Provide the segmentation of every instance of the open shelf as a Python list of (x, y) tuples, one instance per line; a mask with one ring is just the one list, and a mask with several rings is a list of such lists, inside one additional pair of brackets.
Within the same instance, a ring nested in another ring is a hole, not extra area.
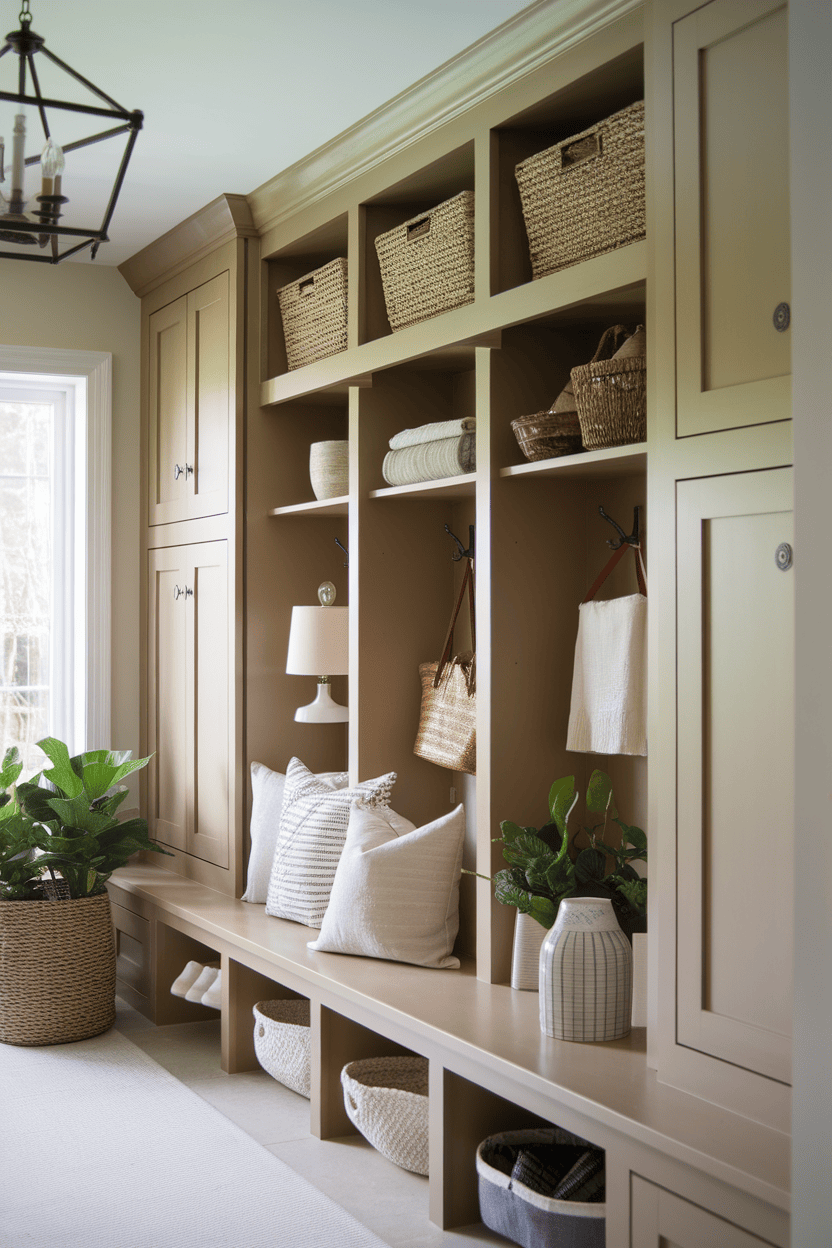
[(586, 478), (612, 476), (645, 471), (647, 466), (647, 443), (640, 443), (531, 462), (500, 469), (499, 476), (506, 477), (536, 478), (551, 476)]
[(476, 486), (476, 472), (460, 476), (452, 477), (400, 486), (393, 486), (371, 491), (369, 497), (375, 499), (384, 499), (394, 497), (401, 497), (413, 500), (424, 500), (438, 498), (474, 498)]
[(307, 502), (279, 507), (269, 510), (268, 515), (273, 516), (303, 515), (316, 516), (347, 516), (349, 499), (347, 495), (325, 500)]

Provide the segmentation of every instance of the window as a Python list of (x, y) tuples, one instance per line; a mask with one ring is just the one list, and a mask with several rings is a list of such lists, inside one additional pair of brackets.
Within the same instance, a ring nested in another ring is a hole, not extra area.
[[(88, 353), (32, 351), (0, 347), (0, 708), (0, 750), (17, 744), (25, 763), (24, 775), (33, 774), (44, 762), (34, 743), (47, 734), (65, 739), (72, 753), (109, 745), (109, 585), (110, 517), (109, 356)], [(4, 372), (1, 368), (13, 360), (25, 363), (39, 364), (38, 372)], [(76, 374), (56, 372), (62, 363), (79, 365)]]

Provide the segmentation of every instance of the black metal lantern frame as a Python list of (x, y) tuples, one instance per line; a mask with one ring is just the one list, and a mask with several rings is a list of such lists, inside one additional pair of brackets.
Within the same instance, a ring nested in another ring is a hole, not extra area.
[[(39, 243), (44, 250), (49, 243), (49, 253), (33, 254), (30, 250), (0, 251), (0, 257), (56, 264), (90, 246), (93, 260), (101, 243), (108, 241), (108, 230), (138, 133), (144, 124), (142, 111), (127, 111), (103, 91), (48, 50), (42, 37), (32, 31), (28, 0), (23, 0), (19, 30), (8, 33), (0, 58), (12, 50), (19, 58), (18, 93), (0, 91), (0, 100), (37, 108), (46, 141), (51, 137), (48, 112), (58, 110), (111, 119), (118, 123), (113, 127), (69, 143), (61, 149), (65, 153), (124, 135), (128, 135), (115, 180), (100, 227), (90, 228), (58, 225), (62, 204), (69, 201), (62, 195), (43, 195), (35, 196), (39, 205), (38, 221), (33, 221), (13, 212), (0, 215), (0, 242), (19, 244)], [(110, 107), (104, 107), (44, 98), (40, 89), (35, 60), (36, 54), (41, 54)], [(60, 237), (83, 240), (59, 252)], [(40, 155), (25, 158), (24, 167), (41, 164)], [(27, 94), (27, 69), (34, 94)]]

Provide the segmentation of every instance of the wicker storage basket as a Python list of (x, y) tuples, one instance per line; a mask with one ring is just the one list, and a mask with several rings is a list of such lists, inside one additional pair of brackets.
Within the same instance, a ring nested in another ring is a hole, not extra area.
[(498, 1153), (509, 1154), (528, 1144), (574, 1144), (590, 1146), (585, 1141), (558, 1128), (507, 1132), (487, 1138), (478, 1147), (476, 1158), (481, 1219), (486, 1226), (525, 1248), (605, 1248), (605, 1204), (549, 1198), (513, 1178), (494, 1163)]
[(646, 439), (646, 356), (595, 361), (575, 368), (571, 372), (583, 441), (587, 451), (642, 442)]
[(511, 425), (521, 450), (528, 460), (535, 461), (577, 453), (583, 449), (580, 423), (576, 412), (559, 413), (549, 410), (518, 418), (512, 421)]
[(310, 448), (310, 457), (309, 464), (310, 480), (316, 499), (320, 501), (347, 495), (349, 488), (349, 442), (344, 440), (332, 440), (313, 443)]
[(645, 237), (644, 104), (641, 100), (592, 127), (518, 164), (515, 171), (525, 220), (534, 279)]
[(379, 261), (387, 313), (391, 328), (395, 331), (474, 301), (474, 192), (465, 191), (434, 208), (377, 237), (375, 243)]
[(277, 294), (284, 331), (288, 368), (292, 370), (346, 349), (347, 345), (347, 259), (339, 258), (278, 290)]
[(279, 999), (259, 1002), (253, 1006), (255, 1053), (260, 1064), (270, 1075), (285, 1086), (309, 1099), (311, 1084), (311, 1034), (309, 1001), (302, 999)]
[(107, 1031), (115, 1021), (115, 947), (109, 896), (105, 893), (91, 898), (35, 901), (0, 901), (0, 1042), (23, 1046), (39, 1046), (81, 1040)]
[(428, 1060), (417, 1056), (395, 1056), (364, 1059), (350, 1063), (343, 1068), (341, 1078), (347, 1115), (363, 1136), (387, 1158), (402, 1168), (423, 1175), (429, 1174), (428, 1121)]

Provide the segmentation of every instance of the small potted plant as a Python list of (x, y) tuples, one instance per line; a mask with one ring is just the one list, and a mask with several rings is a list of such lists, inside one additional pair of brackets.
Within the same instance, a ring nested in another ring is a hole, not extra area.
[(120, 782), (132, 772), (144, 767), (150, 759), (131, 760), (130, 751), (92, 751), (70, 758), (66, 745), (52, 737), (37, 743), (53, 766), (29, 781), (17, 784), (22, 768), (16, 748), (7, 750), (0, 768), (0, 1042), (23, 1045), (40, 1045), (81, 1039), (107, 1030), (115, 1020), (115, 948), (106, 879), (140, 849), (167, 853), (148, 838), (146, 821), (140, 817), (120, 822), (114, 815), (128, 791)]

